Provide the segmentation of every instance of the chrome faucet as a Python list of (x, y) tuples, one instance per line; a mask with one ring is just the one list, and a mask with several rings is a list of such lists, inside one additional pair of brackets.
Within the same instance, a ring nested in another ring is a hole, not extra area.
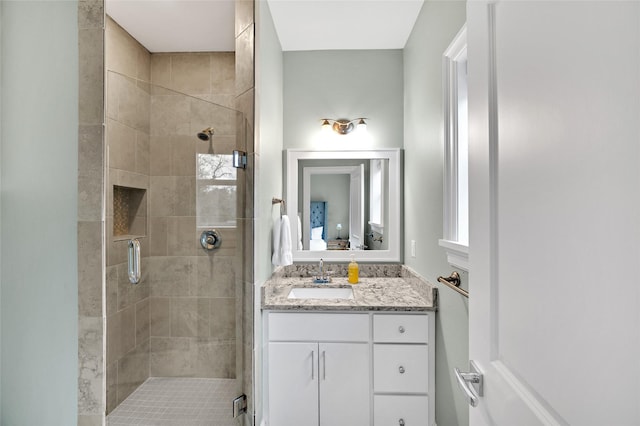
[(324, 262), (322, 258), (321, 258), (319, 262), (319, 275), (315, 277), (314, 278), (314, 283), (319, 283), (317, 284), (324, 283), (328, 283), (331, 281), (329, 276), (327, 275), (329, 274), (325, 274), (324, 267)]

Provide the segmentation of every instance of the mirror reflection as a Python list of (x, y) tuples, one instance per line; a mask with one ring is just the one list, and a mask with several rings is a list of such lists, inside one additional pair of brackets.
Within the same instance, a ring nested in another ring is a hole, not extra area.
[(400, 210), (400, 150), (358, 151), (308, 151), (288, 150), (287, 155), (288, 214), (294, 225), (298, 220), (298, 226), (292, 226), (292, 235), (295, 239), (298, 250), (294, 250), (294, 260), (313, 260), (321, 258), (327, 259), (348, 260), (352, 253), (360, 260), (392, 261), (400, 258), (400, 228), (399, 224)]

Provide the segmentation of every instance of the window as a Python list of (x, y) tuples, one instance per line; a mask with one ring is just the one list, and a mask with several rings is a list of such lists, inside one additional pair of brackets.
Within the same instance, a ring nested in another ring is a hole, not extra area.
[(215, 227), (236, 227), (236, 195), (237, 191), (236, 170), (232, 165), (232, 155), (197, 154), (197, 172), (196, 221), (197, 227), (204, 227), (208, 228)]
[(468, 113), (467, 90), (467, 52), (466, 27), (463, 27), (444, 53), (444, 137), (445, 146), (444, 169), (444, 227), (443, 238), (438, 242), (447, 252), (448, 261), (451, 265), (464, 270), (468, 270), (469, 220), (468, 210)]

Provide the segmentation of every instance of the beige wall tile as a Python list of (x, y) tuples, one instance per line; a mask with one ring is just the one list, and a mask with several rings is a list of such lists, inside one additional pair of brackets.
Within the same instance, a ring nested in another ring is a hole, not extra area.
[(195, 207), (195, 176), (178, 176), (174, 178), (176, 191), (175, 195), (176, 195), (174, 207), (175, 207), (174, 214), (177, 216), (196, 216)]
[(135, 149), (136, 133), (135, 129), (122, 124), (114, 120), (109, 119), (107, 122), (107, 144), (109, 148), (109, 164), (111, 168), (119, 169), (123, 169), (131, 172), (135, 172)]
[(98, 169), (94, 170), (83, 170), (78, 172), (78, 220), (85, 221), (99, 221), (102, 217), (103, 183), (103, 174), (101, 170)]
[(144, 342), (148, 341), (150, 334), (150, 307), (149, 298), (147, 297), (142, 300), (136, 304), (135, 309), (135, 316), (136, 338), (136, 345), (139, 345)]
[(179, 298), (172, 298), (170, 312), (171, 320), (171, 337), (196, 337), (198, 328), (197, 307), (197, 299), (192, 297), (181, 297)]
[(104, 13), (103, 0), (80, 0), (78, 3), (78, 29), (102, 29), (104, 24)]
[(149, 344), (148, 340), (139, 345), (132, 351), (123, 356), (118, 362), (118, 369), (117, 398), (118, 404), (125, 399), (139, 386), (149, 377)]
[(79, 52), (79, 125), (100, 125), (104, 120), (104, 78), (103, 45), (103, 33), (102, 29), (81, 29), (78, 34)]
[(135, 78), (137, 75), (137, 42), (121, 27), (112, 19), (107, 15), (105, 33), (106, 37), (105, 44), (105, 57), (107, 65), (107, 69)]
[(236, 41), (236, 95), (239, 95), (254, 87), (254, 25), (249, 25), (244, 31), (237, 36)]
[(218, 378), (236, 378), (236, 345), (235, 341), (229, 342), (221, 342), (209, 339), (195, 339), (193, 342), (195, 353), (195, 359), (194, 372), (197, 377)]
[(166, 88), (170, 88), (171, 76), (171, 54), (159, 53), (153, 53), (151, 56), (150, 67), (151, 65), (151, 82), (156, 85)]
[(167, 229), (168, 231), (167, 217), (151, 217), (149, 224), (149, 246), (150, 256), (167, 256)]
[(191, 115), (191, 103), (189, 98), (185, 96), (172, 94), (173, 95), (152, 96), (150, 109), (151, 113), (150, 130), (150, 135), (191, 135), (189, 123)]
[(122, 355), (126, 354), (135, 348), (135, 337), (136, 333), (135, 320), (135, 306), (131, 305), (118, 312), (117, 314), (120, 318), (120, 347)]
[(102, 426), (102, 421), (103, 415), (79, 415), (78, 418), (77, 422), (78, 426)]
[(171, 335), (170, 318), (170, 298), (150, 297), (149, 301), (150, 319), (150, 323), (149, 325), (151, 337), (168, 337)]
[(215, 52), (210, 54), (211, 67), (210, 65), (211, 79), (211, 89), (206, 93), (213, 94), (235, 94), (235, 52)]
[(108, 364), (106, 368), (107, 373), (106, 388), (106, 400), (107, 408), (106, 413), (108, 414), (116, 408), (117, 404), (117, 365), (118, 365), (117, 361), (110, 364)]
[(175, 338), (153, 337), (150, 340), (150, 375), (154, 377), (192, 377), (194, 368), (194, 359), (189, 338)]
[(106, 288), (106, 315), (111, 316), (117, 312), (117, 303), (118, 281), (118, 273), (117, 266), (107, 266), (106, 269), (106, 278), (105, 282)]
[(95, 170), (102, 171), (104, 166), (103, 159), (104, 146), (103, 143), (103, 128), (101, 124), (97, 125), (87, 125), (79, 126), (78, 155), (78, 170), (82, 171)]
[(195, 256), (198, 243), (198, 241), (193, 239), (193, 231), (196, 225), (196, 217), (188, 217), (176, 216), (176, 217), (167, 217), (167, 254), (170, 256)]
[(236, 296), (235, 286), (235, 264), (238, 263), (233, 257), (211, 255), (211, 256), (197, 258), (197, 280), (194, 293), (200, 297), (223, 297), (232, 298)]
[(150, 173), (150, 137), (148, 133), (137, 131), (136, 134), (136, 144), (135, 167), (135, 172), (148, 176)]
[(191, 98), (190, 125), (190, 130), (189, 135), (195, 135), (204, 128), (210, 127), (214, 127), (216, 136), (235, 135), (236, 129), (236, 123), (235, 119), (237, 112), (199, 99)]
[(236, 337), (236, 313), (235, 298), (224, 299), (220, 298), (211, 299), (210, 307), (211, 311), (210, 333), (213, 340), (234, 340)]
[(179, 92), (191, 95), (206, 94), (210, 93), (211, 82), (210, 63), (210, 53), (189, 53), (187, 54), (173, 54), (171, 57), (171, 84), (170, 88)]
[(149, 51), (140, 44), (138, 42), (137, 57), (137, 73), (136, 77), (140, 80), (146, 82), (151, 82), (151, 55)]
[(150, 175), (155, 176), (171, 176), (171, 157), (173, 140), (179, 137), (176, 136), (158, 135), (150, 136)]
[(172, 216), (175, 214), (176, 194), (176, 182), (174, 178), (169, 176), (151, 176), (150, 180), (149, 201), (150, 217), (161, 217)]
[(199, 297), (197, 300), (197, 337), (204, 338), (209, 338), (211, 329), (211, 305), (210, 300), (212, 299)]
[(125, 170), (113, 169), (109, 170), (111, 180), (113, 184), (132, 188), (143, 189), (149, 189), (149, 176)]
[(102, 263), (102, 246), (101, 248), (102, 222), (78, 222), (78, 292), (79, 316), (95, 317), (102, 315), (102, 276), (103, 272)]
[(151, 257), (149, 260), (149, 279), (151, 283), (150, 290), (150, 295), (158, 297), (173, 297), (188, 296), (192, 295), (192, 286), (195, 285), (195, 278), (197, 274), (197, 269), (194, 257)]
[(171, 163), (171, 175), (176, 176), (196, 176), (196, 145), (208, 145), (208, 142), (205, 142), (198, 139), (196, 135), (197, 131), (193, 135), (183, 136), (178, 136), (171, 139), (170, 151)]
[(78, 414), (99, 414), (103, 409), (102, 399), (103, 361), (102, 344), (103, 328), (102, 317), (90, 317), (80, 316), (78, 323), (79, 364), (78, 383)]
[(118, 358), (122, 355), (120, 335), (120, 315), (116, 314), (107, 317), (106, 322), (107, 327), (106, 334), (106, 360), (107, 366), (117, 362)]
[(137, 130), (149, 133), (150, 119), (150, 94), (133, 79), (128, 77), (121, 77), (115, 87), (118, 95), (118, 120), (124, 124)]

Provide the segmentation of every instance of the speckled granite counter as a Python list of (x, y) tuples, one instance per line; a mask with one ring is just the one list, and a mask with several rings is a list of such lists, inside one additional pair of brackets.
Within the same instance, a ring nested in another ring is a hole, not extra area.
[(317, 273), (317, 264), (295, 264), (277, 269), (269, 280), (262, 286), (262, 310), (326, 310), (421, 311), (432, 311), (437, 309), (437, 289), (405, 265), (376, 265), (360, 264), (360, 279), (358, 284), (353, 285), (354, 299), (288, 299), (289, 292), (294, 287), (352, 287), (347, 281), (347, 264), (327, 264), (326, 269), (332, 273), (332, 282), (327, 284), (313, 284), (313, 275)]

